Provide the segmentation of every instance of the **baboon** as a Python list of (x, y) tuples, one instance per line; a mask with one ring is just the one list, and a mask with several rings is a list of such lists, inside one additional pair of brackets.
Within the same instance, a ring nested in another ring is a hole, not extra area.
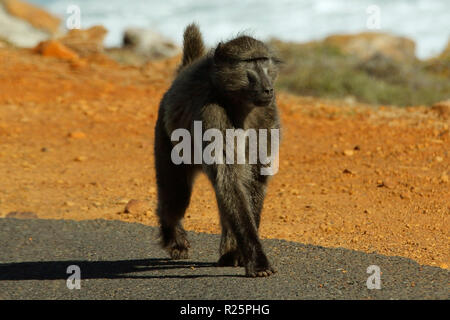
[(174, 164), (171, 159), (171, 151), (174, 145), (170, 137), (174, 129), (181, 128), (193, 131), (193, 121), (202, 121), (203, 129), (216, 128), (225, 134), (225, 129), (280, 129), (280, 124), (273, 87), (278, 71), (279, 60), (266, 44), (247, 35), (240, 35), (229, 41), (219, 43), (216, 48), (206, 52), (200, 31), (196, 24), (191, 24), (185, 29), (182, 62), (177, 71), (177, 75), (172, 84), (161, 100), (155, 131), (155, 163), (158, 193), (157, 214), (159, 218), (162, 245), (168, 252), (172, 259), (187, 259), (189, 244), (181, 221), (189, 204), (194, 177), (199, 170), (205, 172), (214, 188), (219, 211), (222, 230), (218, 266), (243, 266), (247, 276), (254, 277), (269, 276), (276, 272), (270, 263), (264, 251), (258, 235), (258, 231), (268, 177), (260, 174), (261, 164)]

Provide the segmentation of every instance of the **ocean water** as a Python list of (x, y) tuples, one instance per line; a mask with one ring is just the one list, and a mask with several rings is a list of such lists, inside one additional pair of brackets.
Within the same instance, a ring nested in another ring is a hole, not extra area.
[(77, 5), (81, 11), (81, 27), (84, 28), (99, 24), (104, 25), (109, 31), (104, 43), (108, 46), (117, 46), (121, 44), (124, 29), (131, 27), (140, 27), (151, 28), (181, 44), (183, 28), (192, 21), (199, 23), (207, 44), (212, 45), (243, 31), (263, 39), (274, 37), (284, 40), (301, 42), (320, 39), (328, 35), (339, 33), (352, 33), (371, 30), (367, 29), (367, 21), (370, 15), (367, 11), (369, 6), (376, 5), (380, 10), (380, 29), (375, 31), (387, 32), (408, 37), (416, 42), (416, 53), (419, 58), (426, 58), (437, 54), (442, 51), (450, 37), (450, 0), (237, 0), (167, 0), (161, 1), (143, 0), (27, 0), (46, 9), (65, 20), (69, 17), (67, 11), (68, 5)]

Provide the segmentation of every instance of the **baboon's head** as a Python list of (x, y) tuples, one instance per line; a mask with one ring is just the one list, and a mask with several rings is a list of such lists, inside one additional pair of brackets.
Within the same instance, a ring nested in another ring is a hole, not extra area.
[(248, 36), (241, 36), (225, 43), (220, 43), (215, 50), (213, 58), (214, 62), (213, 82), (217, 89), (221, 91), (226, 97), (233, 101), (238, 101), (247, 105), (258, 106), (267, 106), (271, 104), (274, 98), (274, 82), (278, 73), (278, 67), (279, 61), (264, 43)]

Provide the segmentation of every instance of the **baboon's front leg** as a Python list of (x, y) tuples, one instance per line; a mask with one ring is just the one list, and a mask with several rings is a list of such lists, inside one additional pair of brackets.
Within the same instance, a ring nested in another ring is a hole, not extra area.
[[(220, 246), (220, 258), (218, 262), (218, 266), (244, 266), (243, 258), (239, 249), (234, 235), (230, 227), (226, 222), (221, 219), (222, 231)], [(267, 178), (264, 176), (259, 176), (259, 171), (256, 175), (256, 169), (255, 172), (254, 179), (248, 182), (247, 189), (247, 193), (249, 196), (252, 212), (257, 230), (259, 230), (262, 209), (266, 192), (266, 188)]]
[[(247, 186), (250, 184), (245, 179), (251, 179), (251, 175), (245, 174), (238, 165), (225, 165), (208, 166), (209, 173), (208, 174), (213, 180), (220, 213), (222, 222), (226, 232), (231, 232), (237, 244), (237, 248), (241, 255), (247, 276), (268, 276), (275, 272), (268, 260), (264, 252), (258, 236), (257, 225), (253, 211), (253, 204)], [(232, 260), (238, 257), (226, 257), (222, 256), (220, 260)], [(233, 238), (225, 233), (223, 240), (226, 241)]]
[(236, 239), (230, 227), (225, 220), (221, 218), (221, 222), (222, 230), (220, 246), (219, 250), (220, 256), (218, 263), (219, 266), (232, 266), (230, 267), (244, 266), (244, 262), (240, 251), (238, 247)]

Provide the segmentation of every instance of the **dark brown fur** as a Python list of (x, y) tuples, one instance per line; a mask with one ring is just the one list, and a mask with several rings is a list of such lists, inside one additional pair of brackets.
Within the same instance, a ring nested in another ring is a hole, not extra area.
[(161, 226), (162, 246), (166, 248), (173, 259), (187, 259), (189, 244), (181, 222), (189, 203), (194, 177), (199, 170), (206, 173), (215, 190), (222, 228), (219, 265), (224, 266), (244, 266), (248, 276), (268, 276), (275, 272), (264, 252), (258, 235), (258, 231), (268, 177), (260, 174), (261, 164), (204, 164), (200, 165), (186, 164), (175, 165), (171, 160), (171, 151), (174, 144), (170, 139), (172, 131), (179, 128), (184, 128), (192, 131), (194, 120), (202, 121), (204, 131), (210, 128), (219, 129), (225, 138), (225, 129), (275, 129), (280, 127), (279, 119), (273, 91), (273, 83), (276, 78), (278, 61), (265, 44), (248, 36), (240, 36), (230, 41), (218, 45), (216, 49), (206, 54), (199, 30), (196, 25), (191, 25), (186, 28), (184, 36), (184, 50), (183, 61), (177, 76), (161, 101), (155, 132), (155, 161), (158, 191), (158, 201), (157, 212)]
[(183, 51), (182, 67), (189, 65), (197, 59), (201, 57), (205, 54), (205, 49), (201, 34), (198, 28), (195, 24), (190, 24), (186, 29), (184, 33), (183, 46), (184, 50)]

